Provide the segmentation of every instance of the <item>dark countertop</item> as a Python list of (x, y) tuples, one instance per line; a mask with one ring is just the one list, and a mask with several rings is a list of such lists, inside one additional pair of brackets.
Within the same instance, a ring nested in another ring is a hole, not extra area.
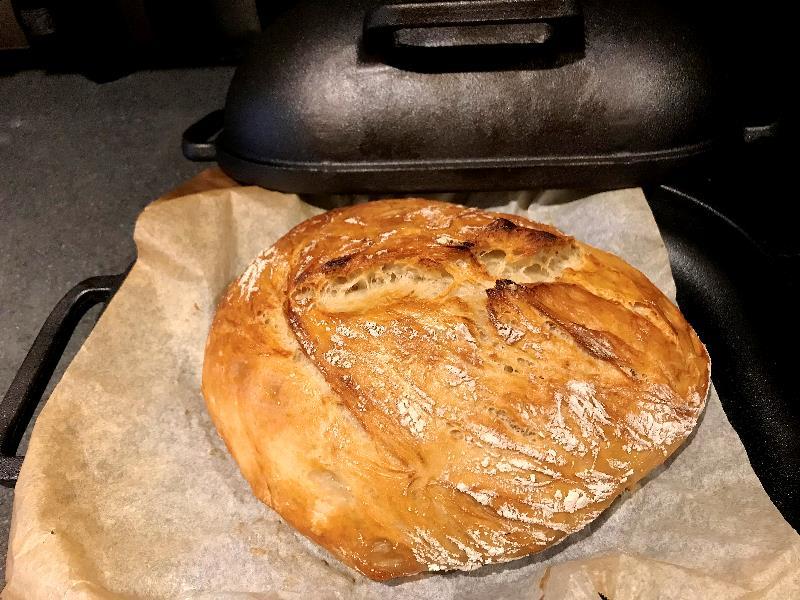
[[(122, 272), (136, 256), (131, 233), (138, 213), (154, 198), (200, 171), (204, 166), (185, 161), (180, 152), (180, 136), (186, 126), (209, 111), (222, 106), (232, 70), (228, 68), (140, 72), (111, 83), (96, 84), (79, 75), (55, 75), (29, 71), (0, 79), (0, 295), (0, 394), (4, 394), (48, 313), (68, 289), (88, 276)], [(14, 490), (0, 487), (0, 583), (5, 580), (5, 556)], [(92, 311), (84, 320), (56, 372), (56, 381), (88, 332), (98, 311)]]

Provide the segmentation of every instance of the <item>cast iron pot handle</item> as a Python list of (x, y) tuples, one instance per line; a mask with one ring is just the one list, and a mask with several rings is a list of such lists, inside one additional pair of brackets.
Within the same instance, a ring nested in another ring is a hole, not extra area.
[(223, 122), (224, 112), (221, 108), (208, 114), (187, 128), (184, 132), (182, 138), (182, 151), (185, 158), (195, 162), (215, 161), (216, 157), (215, 139), (223, 129)]
[(16, 483), (24, 456), (15, 455), (24, 432), (77, 325), (88, 310), (95, 305), (108, 302), (117, 290), (128, 272), (122, 274), (92, 277), (83, 281), (71, 289), (57, 304), (46, 320), (0, 404), (0, 484), (12, 488)]

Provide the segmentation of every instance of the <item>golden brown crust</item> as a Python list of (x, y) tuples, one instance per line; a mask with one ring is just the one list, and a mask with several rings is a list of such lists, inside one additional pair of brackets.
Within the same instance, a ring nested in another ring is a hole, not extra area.
[(255, 494), (304, 534), (371, 579), (384, 579), (431, 570), (472, 569), (486, 563), (507, 561), (544, 549), (593, 520), (623, 490), (666, 459), (690, 435), (705, 402), (710, 364), (704, 347), (675, 306), (649, 280), (622, 260), (527, 219), (425, 200), (386, 200), (335, 210), (302, 222), (254, 261), (221, 301), (208, 339), (202, 387), (211, 416)]

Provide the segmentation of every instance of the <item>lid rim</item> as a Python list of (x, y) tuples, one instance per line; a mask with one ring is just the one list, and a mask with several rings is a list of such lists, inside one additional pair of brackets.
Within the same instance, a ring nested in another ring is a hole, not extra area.
[(696, 143), (653, 151), (625, 152), (591, 155), (568, 155), (558, 156), (452, 159), (367, 160), (359, 161), (308, 161), (277, 159), (253, 159), (232, 151), (220, 143), (217, 147), (218, 156), (227, 155), (231, 159), (269, 168), (307, 172), (316, 171), (334, 173), (361, 172), (369, 171), (374, 172), (431, 171), (475, 169), (524, 169), (540, 167), (581, 167), (610, 165), (617, 166), (664, 162), (687, 159), (710, 152), (713, 145), (711, 139)]

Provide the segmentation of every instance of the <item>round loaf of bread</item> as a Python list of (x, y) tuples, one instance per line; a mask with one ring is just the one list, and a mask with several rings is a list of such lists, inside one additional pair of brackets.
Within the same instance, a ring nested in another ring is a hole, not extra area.
[(709, 384), (709, 360), (705, 348), (679, 311), (644, 275), (620, 259), (525, 218), (426, 200), (384, 200), (331, 211), (302, 222), (259, 256), (223, 296), (208, 337), (203, 372), (203, 392), (214, 423), (255, 494), (303, 534), (367, 577), (380, 580), (427, 571), (468, 570), (542, 551), (595, 519), (620, 493), (665, 460), (691, 433), (703, 408)]

